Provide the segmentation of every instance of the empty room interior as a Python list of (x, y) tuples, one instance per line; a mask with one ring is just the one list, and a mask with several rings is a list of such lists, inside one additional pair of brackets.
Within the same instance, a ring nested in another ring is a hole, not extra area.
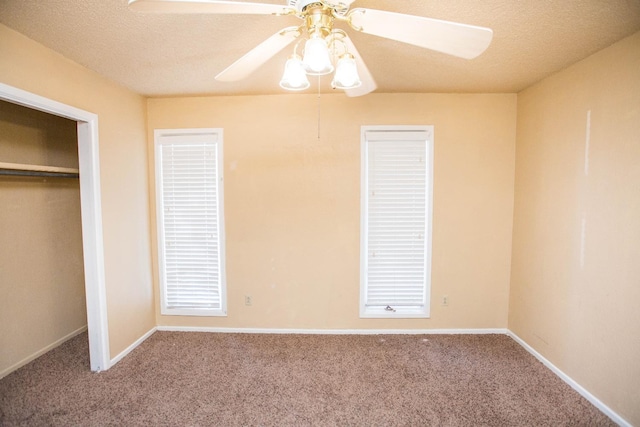
[[(0, 425), (262, 425), (640, 425), (640, 1), (394, 1), (389, 0), (232, 2), (164, 0), (1, 0), (0, 11)], [(328, 50), (328, 73), (306, 63), (317, 40)], [(148, 386), (177, 365), (201, 377), (194, 385), (182, 377)], [(55, 375), (62, 368), (55, 395), (29, 403)], [(484, 378), (474, 364), (480, 353), (491, 374)], [(367, 368), (384, 384), (366, 384)], [(434, 376), (452, 379), (448, 385), (430, 385)], [(350, 66), (358, 72), (352, 81), (340, 74)], [(176, 393), (157, 394), (171, 381)], [(151, 351), (166, 355), (151, 364)], [(81, 393), (88, 402), (68, 403)]]

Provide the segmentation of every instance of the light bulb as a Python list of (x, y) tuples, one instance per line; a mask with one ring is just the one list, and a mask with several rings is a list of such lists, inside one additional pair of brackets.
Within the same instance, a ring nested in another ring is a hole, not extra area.
[(349, 89), (359, 87), (362, 83), (359, 77), (354, 56), (346, 52), (338, 61), (334, 78), (332, 82), (332, 87), (340, 89)]
[(323, 75), (331, 73), (334, 69), (330, 59), (328, 47), (326, 41), (318, 34), (314, 34), (306, 43), (305, 45), (303, 62), (305, 71), (311, 75)]
[(283, 77), (280, 82), (281, 87), (288, 90), (302, 90), (306, 89), (310, 86), (310, 82), (308, 80), (301, 60), (298, 55), (294, 55), (286, 61)]

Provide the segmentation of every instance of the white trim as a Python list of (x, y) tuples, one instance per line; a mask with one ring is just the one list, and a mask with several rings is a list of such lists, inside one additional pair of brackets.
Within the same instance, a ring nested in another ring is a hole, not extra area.
[(577, 392), (586, 399), (618, 425), (626, 427), (631, 427), (632, 425), (574, 380), (557, 367), (538, 352), (512, 331), (508, 330), (506, 334), (519, 344), (561, 379), (570, 386)]
[(36, 359), (51, 350), (59, 346), (65, 342), (88, 330), (86, 325), (68, 334), (43, 348), (33, 353), (27, 357), (0, 372), (0, 379), (1, 379), (22, 367)]
[(157, 328), (153, 327), (130, 345), (124, 350), (116, 356), (110, 361), (111, 365), (112, 366), (119, 362), (141, 344), (154, 333), (156, 332)]
[(78, 122), (78, 141), (82, 219), (85, 282), (91, 370), (96, 371), (107, 370), (110, 366), (110, 357), (105, 275), (100, 180), (98, 122), (97, 115), (94, 120), (87, 122)]
[(91, 121), (97, 117), (94, 113), (89, 112), (58, 102), (14, 87), (0, 82), (0, 98), (9, 102), (27, 107), (32, 109), (37, 110), (76, 121)]
[(103, 243), (99, 151), (98, 118), (96, 114), (79, 109), (5, 84), (0, 83), (0, 99), (29, 108), (77, 121), (79, 166), (80, 173), (81, 211), (87, 314), (91, 371), (101, 371), (110, 368), (109, 336), (108, 332)]
[(268, 328), (232, 328), (210, 327), (167, 326), (166, 326), (156, 326), (157, 331), (187, 332), (228, 333), (253, 334), (281, 334), (304, 335), (426, 335), (430, 334), (435, 335), (452, 335), (471, 334), (475, 335), (484, 334), (507, 334), (509, 330), (500, 328), (490, 329), (290, 329)]

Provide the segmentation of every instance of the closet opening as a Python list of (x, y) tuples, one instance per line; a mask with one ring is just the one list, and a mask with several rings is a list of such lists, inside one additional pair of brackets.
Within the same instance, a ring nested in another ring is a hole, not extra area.
[(2, 242), (0, 249), (0, 298), (5, 306), (0, 313), (0, 363), (0, 379), (77, 334), (88, 331), (90, 364), (92, 372), (110, 368), (104, 275), (98, 146), (98, 117), (94, 114), (0, 83), (0, 234)]

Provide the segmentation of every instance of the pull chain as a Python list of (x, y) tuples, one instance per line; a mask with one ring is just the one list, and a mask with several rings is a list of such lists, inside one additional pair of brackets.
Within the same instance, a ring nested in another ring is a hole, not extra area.
[(317, 134), (318, 142), (320, 139), (320, 111), (321, 113), (320, 104), (320, 98), (321, 94), (320, 85), (320, 76), (318, 76), (318, 95), (317, 99), (318, 113), (318, 121)]

